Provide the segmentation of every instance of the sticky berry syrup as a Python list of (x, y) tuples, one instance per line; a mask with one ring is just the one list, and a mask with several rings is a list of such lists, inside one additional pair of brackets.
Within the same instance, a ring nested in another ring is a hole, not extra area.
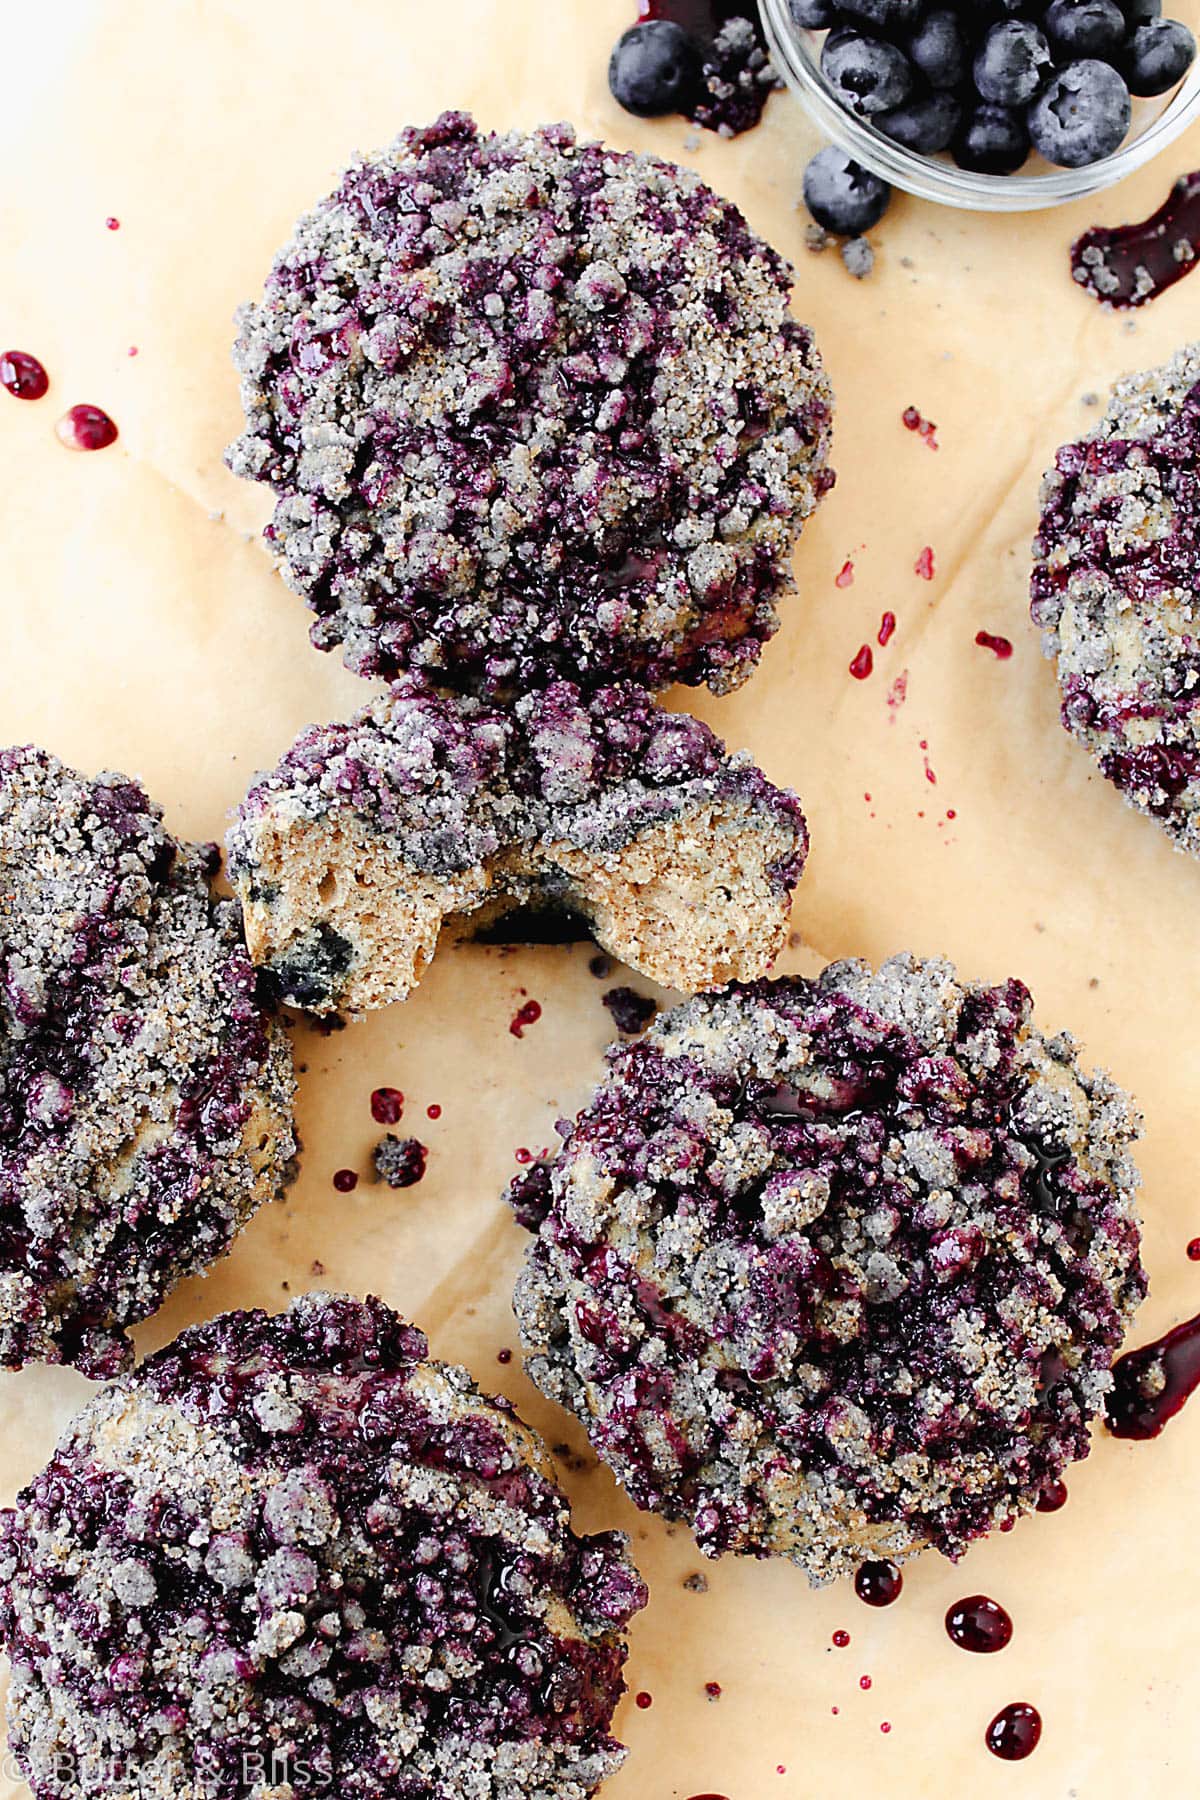
[(89, 403), (80, 403), (71, 407), (55, 425), (56, 435), (66, 448), (83, 452), (97, 451), (108, 447), (116, 441), (119, 435), (117, 425), (103, 409)]
[(0, 384), (14, 397), (24, 400), (37, 400), (44, 396), (49, 387), (49, 377), (44, 365), (30, 353), (19, 350), (8, 350), (0, 354)]
[(972, 1595), (952, 1605), (945, 1614), (945, 1628), (952, 1642), (962, 1649), (977, 1654), (993, 1654), (1004, 1649), (1012, 1639), (1013, 1625), (1010, 1616), (997, 1602), (984, 1595)]
[(1003, 1760), (1012, 1761), (1022, 1760), (1032, 1754), (1041, 1737), (1042, 1721), (1037, 1709), (1028, 1703), (1014, 1702), (1006, 1706), (992, 1719), (985, 1733), (985, 1743), (992, 1754)]
[(854, 1579), (855, 1593), (867, 1605), (878, 1608), (889, 1606), (898, 1599), (904, 1582), (901, 1571), (891, 1560), (867, 1561), (857, 1569)]
[(1200, 260), (1200, 170), (1179, 178), (1161, 207), (1145, 220), (1118, 227), (1093, 227), (1071, 245), (1071, 272), (1075, 281), (1102, 303), (1125, 310), (1147, 304), (1192, 271)]
[(1113, 1367), (1114, 1384), (1105, 1401), (1108, 1429), (1117, 1437), (1146, 1441), (1157, 1436), (1200, 1384), (1200, 1316), (1183, 1322), (1150, 1344), (1121, 1356)]

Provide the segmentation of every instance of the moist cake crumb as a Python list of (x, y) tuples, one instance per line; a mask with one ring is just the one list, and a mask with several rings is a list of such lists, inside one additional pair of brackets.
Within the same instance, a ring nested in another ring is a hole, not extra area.
[(819, 978), (762, 981), (694, 999), (661, 1016), (640, 1041), (610, 1049), (608, 1074), (578, 1119), (560, 1126), (563, 1148), (516, 1178), (508, 1192), (520, 1222), (535, 1234), (514, 1299), (529, 1374), (548, 1397), (574, 1411), (637, 1505), (689, 1523), (704, 1553), (788, 1554), (819, 1584), (874, 1558), (900, 1560), (929, 1545), (956, 1558), (976, 1536), (1014, 1522), (1088, 1445), (1088, 1428), (1111, 1384), (1110, 1365), (1144, 1288), (1130, 1149), (1140, 1122), (1109, 1076), (1083, 1069), (1069, 1034), (1046, 1038), (1033, 1025), (1029, 992), (1015, 979), (992, 987), (961, 981), (946, 960), (895, 957), (876, 972), (858, 961), (830, 965)]
[(789, 316), (793, 269), (690, 170), (576, 139), (569, 125), (486, 135), (463, 113), (451, 113), (349, 167), (336, 191), (301, 220), (270, 274), (262, 300), (241, 309), (235, 354), (248, 428), (228, 453), (234, 473), (271, 484), (278, 501), (267, 535), (287, 581), (317, 614), (311, 638), (362, 674), (390, 679), (415, 669), (456, 687), (512, 696), (558, 673), (591, 683), (629, 677), (657, 689), (677, 680), (726, 692), (745, 679), (777, 626), (776, 601), (791, 585), (790, 550), (804, 520), (834, 480), (827, 463), (833, 399), (809, 330)]
[(1131, 805), (1156, 820), (1179, 850), (1200, 856), (1200, 540), (1197, 535), (1197, 484), (1200, 465), (1200, 342), (1185, 347), (1163, 366), (1118, 381), (1102, 419), (1084, 438), (1061, 449), (1043, 481), (1031, 587), (1033, 621), (1041, 628), (1043, 651), (1057, 666), (1064, 727), (1086, 746), (1101, 771)]
[(373, 1153), (373, 1162), (378, 1178), (394, 1189), (408, 1188), (422, 1180), (426, 1171), (427, 1148), (414, 1137), (400, 1139), (389, 1133), (379, 1142)]
[(229, 835), (229, 873), (242, 901), (249, 949), (290, 1003), (315, 1011), (363, 1011), (408, 995), (433, 953), (443, 926), (487, 932), (510, 911), (555, 907), (583, 916), (604, 948), (655, 981), (689, 991), (765, 971), (786, 942), (790, 898), (808, 853), (805, 822), (796, 795), (773, 786), (743, 753), (730, 754), (706, 725), (686, 715), (668, 713), (633, 683), (587, 692), (565, 681), (525, 696), (512, 706), (437, 691), (410, 677), (344, 723), (306, 729), (272, 772), (256, 780)]
[(38, 1800), (79, 1792), (109, 1800), (210, 1800), (214, 1794), (283, 1800), (311, 1791), (338, 1795), (436, 1795), (439, 1800), (586, 1800), (624, 1758), (609, 1731), (626, 1655), (625, 1626), (647, 1597), (618, 1533), (578, 1537), (543, 1446), (504, 1400), (481, 1395), (464, 1369), (428, 1360), (426, 1339), (378, 1301), (311, 1293), (277, 1316), (237, 1311), (192, 1328), (130, 1375), (102, 1390), (70, 1426), (48, 1466), (0, 1517), (0, 1635), (13, 1665), (8, 1718), (13, 1752)]
[(0, 1363), (11, 1369), (32, 1361), (65, 1362), (98, 1379), (113, 1374), (133, 1358), (125, 1328), (152, 1314), (175, 1283), (220, 1258), (259, 1205), (278, 1194), (290, 1175), (296, 1147), (292, 1124), (294, 1078), (287, 1034), (264, 1006), (242, 936), (237, 904), (212, 893), (218, 847), (177, 842), (138, 785), (115, 773), (85, 779), (42, 750), (27, 746), (0, 751), (0, 1194), (4, 1223), (0, 1253)]

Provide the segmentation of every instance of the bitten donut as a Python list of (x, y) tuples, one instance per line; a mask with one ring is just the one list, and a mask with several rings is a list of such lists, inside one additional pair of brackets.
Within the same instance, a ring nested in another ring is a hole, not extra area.
[(568, 125), (490, 135), (456, 112), (349, 167), (336, 191), (302, 219), (274, 265), (261, 300), (242, 309), (235, 355), (248, 427), (228, 455), (234, 473), (271, 484), (278, 499), (267, 536), (287, 581), (317, 614), (311, 638), (361, 673), (390, 679), (413, 669), (454, 687), (512, 695), (557, 674), (590, 682), (631, 678), (657, 689), (677, 680), (727, 691), (744, 679), (777, 626), (776, 601), (791, 586), (790, 548), (826, 488), (832, 396), (809, 330), (788, 315), (793, 270), (689, 170), (577, 139)]
[(506, 1402), (481, 1395), (464, 1369), (428, 1360), (425, 1337), (380, 1303), (312, 1293), (277, 1317), (238, 1311), (192, 1328), (129, 1376), (103, 1390), (74, 1421), (47, 1467), (0, 1518), (0, 1634), (13, 1666), (8, 1718), (12, 1748), (37, 1800), (84, 1793), (102, 1800), (289, 1800), (307, 1793), (403, 1800), (585, 1800), (624, 1757), (608, 1728), (623, 1685), (624, 1629), (647, 1595), (617, 1533), (578, 1538), (542, 1447)]
[(586, 917), (601, 945), (652, 979), (689, 991), (764, 972), (786, 942), (791, 895), (808, 851), (806, 825), (796, 796), (771, 785), (744, 753), (730, 755), (707, 726), (688, 716), (668, 713), (631, 683), (590, 695), (563, 681), (506, 707), (408, 682), (369, 704), (349, 722), (307, 729), (277, 767), (253, 786), (229, 835), (229, 872), (243, 903), (250, 954), (272, 973), (285, 1000), (310, 1010), (359, 1012), (407, 996), (434, 951), (443, 923), (470, 930), (515, 907), (564, 906)]
[(974, 1538), (1030, 1509), (1071, 1459), (1083, 1457), (1125, 1327), (1145, 1290), (1129, 1148), (1139, 1128), (1126, 1098), (1107, 1076), (1083, 1070), (1069, 1035), (1046, 1038), (1032, 1025), (1030, 994), (1016, 980), (991, 988), (961, 981), (946, 961), (896, 957), (875, 973), (857, 961), (830, 965), (819, 978), (766, 981), (695, 999), (660, 1017), (640, 1042), (610, 1050), (608, 1074), (553, 1161), (533, 1165), (509, 1190), (520, 1219), (535, 1235), (515, 1298), (529, 1373), (546, 1394), (578, 1413), (595, 1446), (639, 1505), (690, 1524), (703, 1551), (790, 1555), (816, 1583), (849, 1572), (865, 1559), (903, 1558), (929, 1545), (954, 1558)]
[(1064, 726), (1087, 747), (1101, 770), (1131, 805), (1155, 819), (1179, 849), (1200, 856), (1200, 341), (1184, 348), (1162, 367), (1118, 381), (1102, 421), (1084, 439), (1061, 449), (1041, 489), (1042, 514), (1034, 549), (1031, 616), (1041, 628), (1044, 653), (1057, 662)]
[(292, 1058), (285, 1031), (260, 1001), (235, 902), (213, 895), (218, 848), (176, 842), (140, 788), (118, 774), (82, 777), (39, 749), (0, 750), (0, 1363), (11, 1368), (36, 1360), (71, 1363), (96, 1378), (112, 1374), (133, 1355), (125, 1328), (152, 1313), (175, 1282), (220, 1257), (258, 1206), (281, 1191), (294, 1161)]

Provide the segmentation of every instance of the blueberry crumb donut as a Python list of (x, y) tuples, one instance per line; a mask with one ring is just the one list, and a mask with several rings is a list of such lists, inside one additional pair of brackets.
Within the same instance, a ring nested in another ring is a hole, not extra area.
[(1102, 421), (1085, 438), (1061, 449), (1040, 490), (1042, 510), (1034, 551), (1031, 610), (1047, 656), (1056, 660), (1064, 726), (1087, 747), (1103, 772), (1131, 805), (1155, 819), (1179, 849), (1200, 856), (1200, 347), (1200, 341), (1185, 347), (1163, 366), (1118, 381)]
[(827, 466), (832, 399), (810, 332), (788, 315), (793, 270), (689, 170), (577, 139), (569, 126), (483, 134), (466, 114), (450, 113), (350, 166), (336, 191), (302, 219), (271, 271), (262, 300), (241, 309), (235, 354), (248, 428), (228, 453), (234, 473), (270, 484), (277, 498), (268, 538), (287, 581), (314, 611), (313, 643), (338, 647), (352, 670), (389, 679), (414, 669), (455, 687), (511, 696), (557, 673), (593, 683), (630, 677), (656, 689), (678, 680), (728, 691), (747, 676), (777, 625), (776, 600), (791, 586), (790, 551), (803, 522), (834, 479)]
[(647, 1598), (618, 1533), (576, 1537), (542, 1445), (504, 1401), (482, 1396), (464, 1369), (428, 1360), (425, 1338), (380, 1302), (311, 1293), (277, 1316), (237, 1311), (191, 1328), (133, 1373), (102, 1390), (71, 1425), (47, 1467), (0, 1517), (0, 1638), (12, 1662), (9, 1737), (36, 1800), (86, 1793), (103, 1800), (285, 1800), (309, 1793), (367, 1800), (586, 1800), (624, 1757), (608, 1730), (622, 1686), (626, 1624)]
[(791, 895), (808, 851), (806, 825), (795, 795), (772, 786), (744, 753), (729, 754), (708, 727), (690, 716), (667, 713), (633, 683), (588, 694), (562, 681), (507, 706), (433, 690), (411, 679), (366, 706), (349, 722), (307, 729), (272, 772), (254, 784), (229, 835), (229, 873), (242, 900), (250, 954), (272, 974), (284, 999), (307, 1010), (358, 1013), (408, 995), (449, 919), (456, 929), (490, 928), (505, 911), (557, 906), (585, 917), (603, 946), (655, 981), (689, 991), (764, 972), (786, 942)]
[(546, 1394), (574, 1411), (637, 1504), (689, 1523), (705, 1553), (788, 1554), (818, 1584), (879, 1556), (901, 1559), (929, 1545), (954, 1558), (976, 1537), (1027, 1512), (1070, 1460), (1087, 1455), (1089, 1427), (1111, 1382), (1110, 1364), (1144, 1288), (1130, 1148), (1139, 1127), (1127, 1099), (1106, 1075), (1084, 1071), (1068, 1034), (1045, 1039), (1032, 1024), (1030, 995), (1016, 980), (991, 988), (960, 981), (947, 961), (896, 957), (875, 973), (858, 961), (830, 965), (819, 978), (765, 981), (694, 999), (659, 1018), (641, 1041), (609, 1051), (609, 1072), (552, 1161), (533, 1165), (509, 1189), (519, 1219), (535, 1234), (515, 1297), (529, 1373)]
[(235, 902), (212, 893), (218, 850), (175, 841), (140, 787), (117, 774), (85, 779), (39, 749), (0, 750), (0, 1364), (12, 1368), (37, 1360), (71, 1363), (95, 1378), (112, 1374), (132, 1357), (125, 1328), (151, 1314), (175, 1282), (218, 1259), (260, 1204), (278, 1193), (290, 1174), (295, 1152), (291, 1050), (283, 1028), (260, 1001)]

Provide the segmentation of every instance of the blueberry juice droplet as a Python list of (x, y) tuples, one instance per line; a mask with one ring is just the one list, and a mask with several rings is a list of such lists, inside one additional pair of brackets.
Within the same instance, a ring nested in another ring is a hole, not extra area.
[(1114, 1385), (1105, 1402), (1109, 1430), (1117, 1437), (1144, 1440), (1156, 1437), (1200, 1384), (1200, 1316), (1184, 1322), (1154, 1342), (1119, 1358), (1113, 1369)]
[(0, 354), (0, 384), (14, 397), (25, 400), (37, 400), (44, 396), (49, 386), (49, 378), (46, 369), (39, 360), (30, 353), (18, 350), (8, 350)]
[(1022, 1760), (1032, 1754), (1040, 1739), (1042, 1728), (1042, 1719), (1036, 1708), (1027, 1703), (1010, 1703), (994, 1716), (985, 1733), (985, 1743), (992, 1754), (1003, 1760), (1012, 1761)]
[(59, 440), (69, 449), (87, 452), (101, 450), (115, 442), (119, 434), (115, 422), (99, 407), (86, 403), (73, 405), (54, 427)]
[(885, 1607), (891, 1604), (899, 1597), (903, 1584), (903, 1578), (900, 1570), (893, 1562), (883, 1560), (868, 1562), (860, 1566), (855, 1575), (854, 1581), (855, 1591), (859, 1599), (873, 1607)]
[(1005, 1609), (985, 1595), (973, 1595), (955, 1604), (946, 1613), (945, 1624), (948, 1635), (959, 1648), (978, 1654), (992, 1654), (1005, 1648), (1011, 1640), (1013, 1633), (1012, 1621)]

